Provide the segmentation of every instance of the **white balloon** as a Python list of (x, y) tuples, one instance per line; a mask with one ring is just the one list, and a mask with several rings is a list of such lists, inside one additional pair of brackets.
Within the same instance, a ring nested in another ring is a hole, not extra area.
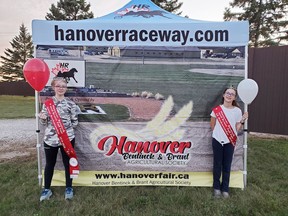
[(239, 83), (237, 88), (238, 94), (241, 100), (246, 104), (250, 104), (256, 97), (258, 93), (258, 85), (254, 80), (250, 79), (244, 79)]

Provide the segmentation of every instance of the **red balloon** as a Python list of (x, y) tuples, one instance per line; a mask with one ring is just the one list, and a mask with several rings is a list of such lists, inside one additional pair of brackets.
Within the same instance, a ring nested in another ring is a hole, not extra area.
[(30, 85), (31, 87), (37, 91), (41, 91), (44, 88), (48, 81), (49, 80), (50, 72), (48, 65), (42, 60), (37, 58), (33, 58), (33, 59), (28, 60), (25, 64), (23, 68), (23, 73), (26, 80)]

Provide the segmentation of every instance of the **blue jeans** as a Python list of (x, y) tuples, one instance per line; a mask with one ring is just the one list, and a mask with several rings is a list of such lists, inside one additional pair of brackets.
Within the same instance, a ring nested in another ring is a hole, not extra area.
[[(230, 174), (234, 150), (234, 146), (230, 143), (222, 145), (217, 140), (213, 138), (212, 140), (213, 154), (214, 155), (213, 160), (213, 188), (225, 192), (229, 192), (229, 188)], [(220, 179), (222, 173), (222, 183), (220, 183)]]

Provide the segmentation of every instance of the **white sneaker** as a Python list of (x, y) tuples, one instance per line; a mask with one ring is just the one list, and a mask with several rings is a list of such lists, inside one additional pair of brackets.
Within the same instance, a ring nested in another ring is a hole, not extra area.
[(216, 198), (220, 198), (221, 196), (221, 191), (217, 189), (214, 189), (213, 194), (214, 197)]
[(49, 200), (49, 199), (52, 195), (52, 191), (49, 189), (44, 189), (41, 194), (40, 198), (40, 202), (44, 200)]
[(222, 192), (223, 199), (224, 198), (229, 198), (229, 193), (227, 192)]
[(65, 200), (71, 200), (73, 197), (73, 188), (69, 187), (67, 187), (65, 191)]

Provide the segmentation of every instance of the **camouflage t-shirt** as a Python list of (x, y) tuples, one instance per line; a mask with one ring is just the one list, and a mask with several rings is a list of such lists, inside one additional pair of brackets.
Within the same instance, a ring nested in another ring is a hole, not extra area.
[[(69, 139), (71, 140), (75, 137), (74, 130), (73, 128), (77, 126), (78, 122), (78, 110), (77, 106), (74, 102), (67, 98), (62, 99), (64, 100), (59, 101), (54, 97), (53, 96), (53, 100), (61, 119), (67, 132)], [(45, 128), (44, 142), (48, 145), (55, 147), (60, 146), (61, 144), (57, 135), (54, 127), (47, 111), (45, 104), (43, 104), (42, 112), (46, 114), (46, 116), (48, 116), (47, 120), (41, 120), (41, 123), (47, 125), (46, 130)]]

